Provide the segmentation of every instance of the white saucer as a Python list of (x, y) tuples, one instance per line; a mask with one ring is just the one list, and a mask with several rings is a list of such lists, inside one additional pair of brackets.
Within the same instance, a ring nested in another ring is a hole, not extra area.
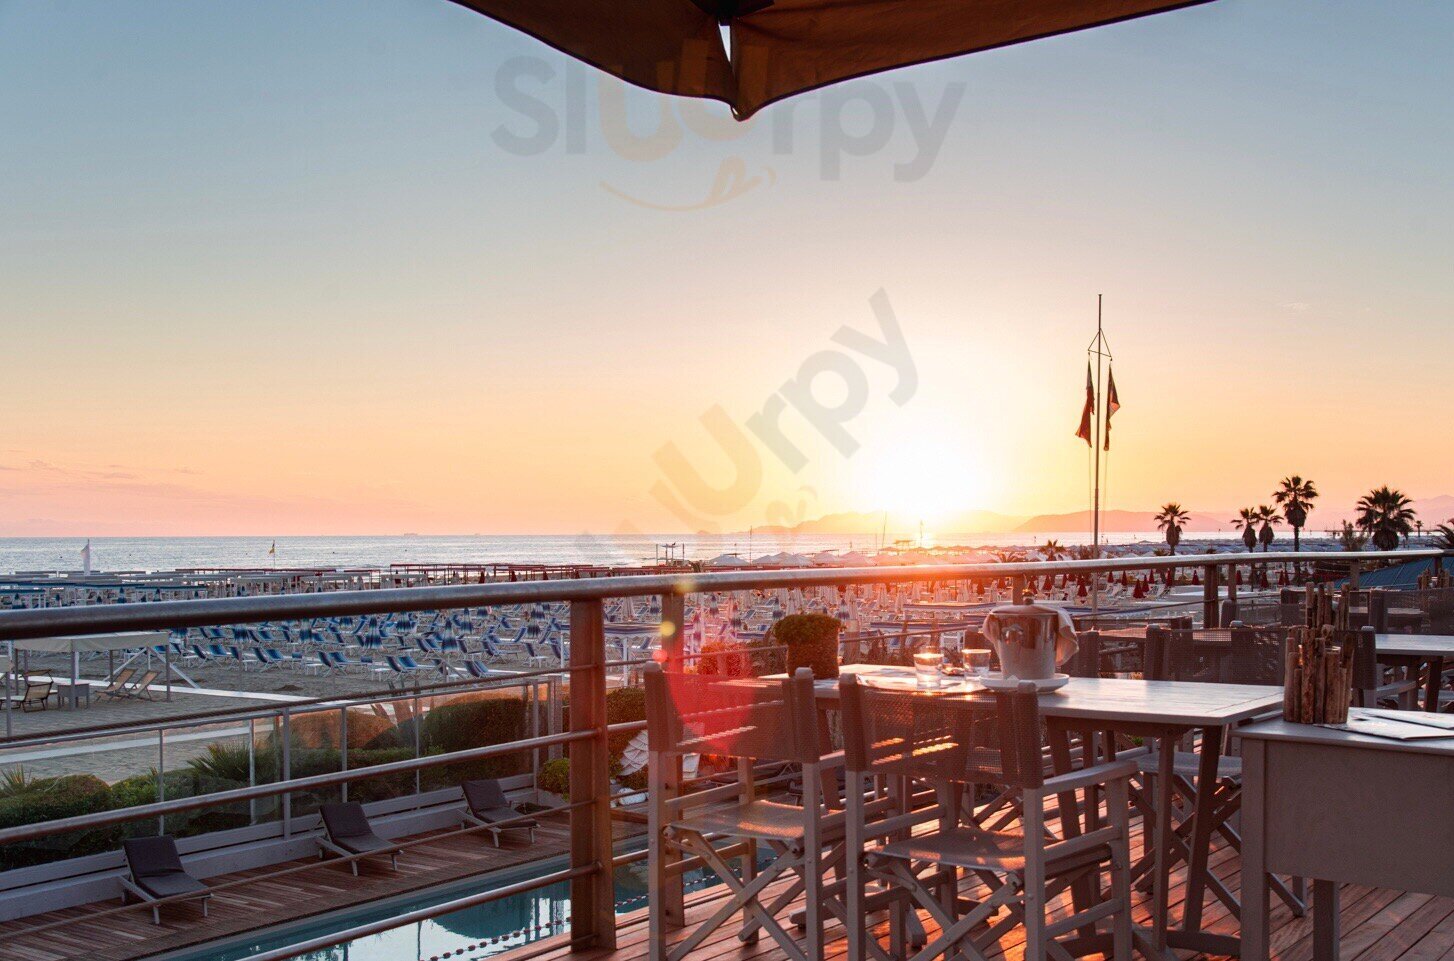
[[(977, 677), (984, 687), (991, 690), (1008, 691), (1015, 691), (1023, 680), (1013, 676), (1007, 678), (1000, 672), (990, 672)], [(1043, 693), (1053, 691), (1063, 687), (1070, 681), (1070, 675), (1057, 673), (1051, 678), (1032, 680), (1038, 692)]]

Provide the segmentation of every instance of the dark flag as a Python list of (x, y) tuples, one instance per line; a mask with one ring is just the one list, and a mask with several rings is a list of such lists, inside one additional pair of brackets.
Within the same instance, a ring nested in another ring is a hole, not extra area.
[(1093, 382), (1089, 361), (1087, 365), (1086, 397), (1079, 428), (1076, 433), (1077, 437), (1084, 440), (1088, 446), (1093, 446), (1092, 433), (1092, 420), (1095, 400)]
[(1120, 404), (1114, 378), (1113, 370), (1108, 370), (1108, 392), (1106, 405), (1105, 424), (1104, 450), (1108, 451), (1110, 444), (1111, 416), (1120, 409)]

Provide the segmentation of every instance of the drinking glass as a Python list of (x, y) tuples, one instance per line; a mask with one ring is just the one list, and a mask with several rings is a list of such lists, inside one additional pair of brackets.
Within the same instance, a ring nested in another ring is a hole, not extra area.
[(968, 676), (982, 676), (990, 672), (991, 661), (991, 651), (987, 649), (967, 649), (963, 653), (965, 671)]
[(913, 655), (917, 686), (921, 688), (939, 688), (941, 683), (942, 653), (938, 650), (916, 651)]

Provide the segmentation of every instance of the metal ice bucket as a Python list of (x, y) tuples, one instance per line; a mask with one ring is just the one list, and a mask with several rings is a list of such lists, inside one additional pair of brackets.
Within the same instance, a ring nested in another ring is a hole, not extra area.
[(1074, 656), (1078, 649), (1073, 627), (1058, 608), (1034, 604), (996, 606), (987, 616), (982, 630), (998, 655), (1003, 675), (1028, 680), (1048, 679), (1056, 675), (1056, 668)]

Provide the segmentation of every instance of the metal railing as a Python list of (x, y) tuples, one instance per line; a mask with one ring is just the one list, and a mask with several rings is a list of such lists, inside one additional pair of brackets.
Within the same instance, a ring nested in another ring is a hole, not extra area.
[[(160, 818), (217, 804), (241, 802), (342, 785), (365, 779), (562, 745), (570, 758), (570, 848), (567, 868), (540, 879), (414, 912), (372, 931), (408, 920), (423, 920), (513, 893), (569, 880), (572, 948), (614, 948), (615, 938), (608, 734), (640, 729), (641, 724), (607, 725), (607, 669), (632, 663), (608, 660), (603, 602), (608, 598), (659, 596), (662, 613), (661, 648), (667, 658), (681, 659), (686, 596), (692, 593), (1009, 580), (1019, 598), (1029, 577), (1196, 569), (1201, 572), (1205, 626), (1217, 626), (1222, 574), (1231, 567), (1292, 564), (1346, 567), (1355, 583), (1360, 569), (1375, 564), (1429, 558), (1439, 567), (1448, 553), (1436, 549), (1393, 552), (1220, 554), (1076, 561), (840, 569), (808, 569), (614, 577), (249, 597), (0, 611), (0, 641), (149, 629), (162, 629), (555, 602), (569, 603), (569, 661), (548, 673), (568, 675), (572, 687), (568, 729), (557, 734), (236, 789), (0, 829), (0, 845), (153, 817)], [(343, 943), (359, 933), (347, 930), (266, 955), (274, 961)], [(249, 713), (214, 712), (214, 721)]]

